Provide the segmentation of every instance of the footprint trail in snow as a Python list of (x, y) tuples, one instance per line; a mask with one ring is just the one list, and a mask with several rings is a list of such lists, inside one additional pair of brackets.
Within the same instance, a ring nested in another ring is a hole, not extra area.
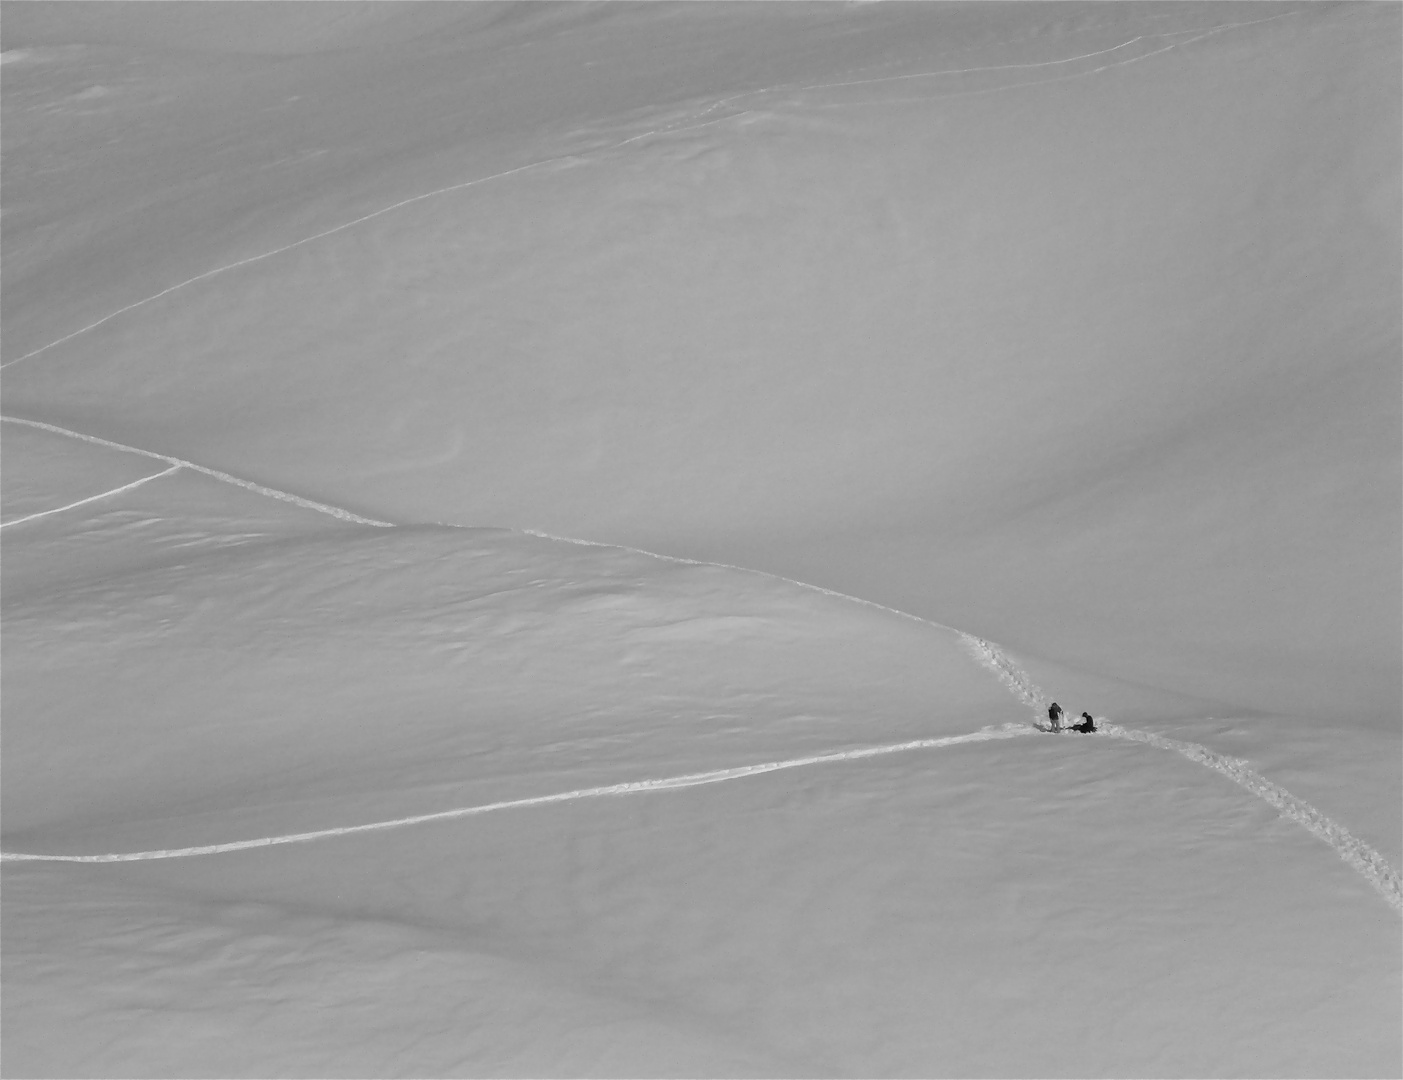
[[(1188, 759), (1218, 772), (1277, 809), (1282, 816), (1294, 822), (1331, 846), (1344, 861), (1364, 876), (1395, 910), (1403, 915), (1403, 880), (1380, 854), (1320, 811), (1254, 771), (1244, 761), (1219, 754), (1200, 744), (1169, 738), (1099, 720), (1097, 734), (1136, 742), (1179, 753)], [(1031, 708), (1040, 710), (1048, 704), (1047, 696), (1011, 658), (994, 644), (971, 635), (962, 635), (972, 653), (1002, 681), (1014, 695)]]
[[(726, 781), (786, 769), (1038, 733), (1037, 727), (1015, 723), (963, 735), (912, 741), (658, 779), (649, 779), (449, 810), (377, 822), (315, 831), (175, 849), (91, 855), (39, 854), (0, 852), (2, 861), (125, 862), (216, 854), (276, 845), (306, 842), (364, 832), (379, 831), (497, 811), (604, 796), (649, 793)], [(1201, 745), (1122, 727), (1102, 720), (1098, 734), (1171, 750), (1226, 776), (1332, 847), (1346, 863), (1363, 875), (1398, 912), (1403, 915), (1403, 880), (1380, 854), (1320, 811), (1249, 768), (1245, 762), (1218, 754)], [(274, 498), (344, 520), (393, 529), (395, 524), (363, 517), (344, 509), (250, 481), (196, 463), (41, 422), (2, 415), (0, 421), (19, 424), (165, 462), (169, 468), (119, 488), (5, 524), (14, 524), (110, 496), (184, 468)], [(1018, 700), (1037, 713), (1047, 706), (1047, 694), (995, 643), (955, 630), (976, 659), (995, 674)], [(953, 629), (923, 618), (856, 597), (774, 575), (763, 574), (848, 601), (859, 603), (945, 630)], [(619, 548), (667, 561), (698, 565), (698, 560), (682, 559), (631, 548)], [(587, 546), (616, 546), (552, 536)]]

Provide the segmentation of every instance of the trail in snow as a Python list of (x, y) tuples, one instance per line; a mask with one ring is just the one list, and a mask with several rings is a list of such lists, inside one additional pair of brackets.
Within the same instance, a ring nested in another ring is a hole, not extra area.
[[(1084, 71), (1077, 71), (1042, 79), (1035, 79), (989, 87), (896, 98), (889, 97), (853, 102), (834, 102), (820, 107), (834, 109), (923, 102), (989, 95), (1027, 87), (1040, 86), (1094, 76), (1113, 69), (1141, 61), (1213, 36), (1222, 30), (1213, 30), (1180, 42), (1175, 42), (1152, 51), (1122, 60), (1118, 60)], [(951, 73), (937, 72), (930, 75)]]
[(143, 477), (124, 485), (51, 509), (34, 513), (18, 518), (0, 522), (0, 529), (30, 521), (75, 508), (92, 502), (108, 498), (168, 475), (186, 466), (182, 464), (175, 464), (160, 472)]
[(539, 159), (505, 170), (414, 195), (327, 229), (289, 243), (197, 274), (113, 311), (92, 322), (0, 365), (0, 370), (24, 362), (107, 323), (113, 319), (187, 287), (226, 272), (247, 266), (330, 236), (419, 202), (551, 165), (601, 156), (645, 138), (679, 133), (714, 124), (743, 113), (707, 120), (700, 119), (732, 101), (774, 93), (799, 92), (996, 71), (1045, 69), (1114, 53), (1141, 41), (1195, 35), (1153, 51), (1106, 64), (1084, 72), (947, 95), (962, 96), (1002, 92), (1055, 81), (1092, 76), (1117, 67), (1126, 66), (1233, 29), (1265, 23), (1296, 14), (1295, 10), (1266, 18), (1155, 34), (1141, 34), (1110, 48), (1066, 58), (1019, 64), (978, 66), (790, 87), (783, 86), (765, 87), (720, 99), (680, 125), (649, 130), (601, 147)]
[(1219, 772), (1277, 809), (1281, 814), (1331, 846), (1345, 862), (1365, 876), (1393, 907), (1403, 914), (1403, 881), (1381, 855), (1315, 808), (1249, 768), (1246, 762), (1218, 754), (1199, 744), (1166, 738), (1152, 733), (1106, 724), (1105, 735), (1174, 751), (1200, 764)]
[(1018, 665), (999, 648), (986, 640), (961, 632), (961, 636), (966, 646), (982, 664), (991, 670), (1014, 696), (1034, 710), (1040, 710), (1048, 701), (1045, 694)]
[[(1217, 26), (1137, 35), (1117, 45), (1086, 53), (1054, 60), (1009, 64), (975, 66), (814, 84), (795, 88), (799, 90), (829, 89), (881, 84), (939, 77), (994, 72), (1050, 68), (1117, 53), (1143, 41), (1190, 35), (1199, 35), (1154, 51), (1130, 57), (1078, 74), (1083, 75), (1095, 74), (1116, 66), (1123, 66), (1230, 29), (1284, 17), (1279, 15), (1271, 18)], [(994, 90), (1014, 88), (1033, 84), (1018, 83), (989, 89)]]
[[(1380, 854), (1320, 811), (1251, 769), (1246, 762), (1219, 754), (1200, 744), (1168, 738), (1148, 732), (1124, 728), (1098, 717), (1098, 734), (1140, 743), (1179, 753), (1188, 759), (1218, 772), (1277, 809), (1282, 816), (1294, 822), (1331, 846), (1344, 861), (1365, 877), (1395, 910), (1403, 916), (1403, 880)], [(1008, 689), (1025, 704), (1038, 711), (1047, 703), (1047, 696), (1018, 664), (993, 643), (967, 634), (962, 636), (975, 656), (999, 677)]]
[(1127, 66), (1206, 39), (1229, 30), (1273, 21), (1297, 14), (1295, 10), (1270, 17), (1209, 27), (1139, 35), (1113, 47), (1060, 60), (1021, 64), (997, 65), (915, 73), (817, 85), (802, 89), (823, 89), (870, 85), (954, 75), (1042, 68), (1071, 63), (1117, 52), (1142, 41), (1194, 35), (1153, 50), (1081, 71), (1051, 77), (977, 89), (897, 99), (885, 98), (861, 102), (833, 103), (829, 108), (914, 102), (979, 96), (1093, 76), (1120, 67)]
[[(186, 468), (259, 494), (297, 505), (347, 521), (379, 527), (396, 528), (401, 524), (363, 517), (343, 508), (315, 501), (182, 459), (43, 422), (0, 414), (0, 422), (15, 423), (127, 453), (132, 453), (170, 463), (172, 467), (164, 472)], [(804, 589), (876, 609), (918, 623), (957, 633), (962, 632), (929, 619), (866, 599), (764, 571), (733, 565), (668, 555), (623, 545), (561, 536), (533, 529), (517, 529), (522, 534), (578, 546), (597, 547), (632, 553), (667, 562), (732, 570), (790, 584)], [(433, 522), (443, 527), (464, 528), (453, 523)], [(95, 498), (108, 496), (126, 489), (115, 489)], [(977, 640), (962, 634), (967, 640)]]
[(0, 859), (11, 861), (48, 861), (98, 863), (141, 861), (224, 853), (284, 844), (300, 843), (367, 832), (380, 831), (510, 809), (516, 809), (591, 798), (667, 791), (733, 780), (793, 768), (864, 759), (885, 755), (1036, 734), (1033, 728), (1018, 723), (962, 735), (919, 740), (664, 778), (629, 782), (454, 809), (360, 825), (211, 845), (118, 854), (64, 855), (0, 853)]
[[(68, 437), (93, 444), (166, 462), (173, 467), (165, 472), (170, 472), (177, 468), (185, 468), (256, 493), (350, 522), (381, 527), (395, 527), (395, 523), (367, 518), (347, 510), (270, 487), (192, 462), (42, 422), (0, 414), (0, 422), (14, 423)], [(127, 488), (121, 488), (93, 498), (105, 497)], [(6, 524), (18, 524), (17, 520)]]
[(914, 622), (967, 636), (954, 628), (927, 618), (881, 604), (877, 602), (762, 570), (736, 565), (663, 554), (619, 544), (561, 536), (534, 529), (519, 529), (514, 531), (548, 540), (580, 546), (597, 547), (626, 552), (677, 564), (725, 569), (781, 582), (814, 592), (871, 608)]
[[(862, 759), (887, 754), (1037, 734), (1036, 726), (1011, 723), (965, 735), (919, 740), (664, 778), (643, 780), (455, 809), (373, 823), (218, 844), (130, 853), (87, 855), (0, 853), (0, 860), (102, 863), (140, 861), (222, 853), (385, 830), (503, 810), (605, 796), (646, 793), (727, 781), (791, 768)], [(1363, 875), (1394, 909), (1403, 915), (1403, 881), (1385, 859), (1337, 822), (1248, 767), (1246, 762), (1216, 753), (1202, 745), (1121, 727), (1099, 717), (1100, 735), (1172, 750), (1225, 776), (1331, 846), (1346, 863)], [(1048, 696), (997, 644), (956, 630), (975, 657), (991, 670), (1024, 705), (1039, 712)], [(928, 620), (858, 598), (813, 586), (804, 587), (897, 614), (913, 620), (939, 627)], [(694, 565), (720, 566), (633, 549), (621, 548), (664, 560)], [(588, 541), (572, 541), (581, 545), (620, 548)]]
[[(499, 810), (600, 796), (664, 790), (717, 782), (789, 768), (1035, 733), (1036, 727), (1012, 724), (967, 735), (930, 739), (663, 779), (641, 781), (445, 811), (383, 822), (216, 845), (148, 852), (85, 856), (0, 853), (0, 860), (116, 862), (210, 854), (393, 828)], [(1381, 855), (1320, 811), (1249, 768), (1245, 762), (1215, 753), (1204, 746), (1121, 727), (1100, 718), (1101, 734), (1174, 751), (1229, 778), (1332, 847), (1343, 860), (1364, 876), (1401, 915), (1403, 911), (1403, 881)], [(72, 505), (106, 497), (185, 467), (252, 491), (342, 519), (382, 527), (396, 527), (394, 523), (377, 521), (186, 461), (41, 422), (0, 415), (0, 420), (17, 423), (95, 444), (168, 462), (172, 468)], [(1016, 698), (1037, 713), (1047, 704), (1047, 695), (1016, 662), (993, 642), (956, 630), (975, 658), (994, 673)], [(760, 571), (664, 555), (633, 548), (522, 530), (529, 535), (581, 545), (627, 551), (670, 562), (738, 570), (785, 582), (942, 629), (954, 629), (872, 601)]]

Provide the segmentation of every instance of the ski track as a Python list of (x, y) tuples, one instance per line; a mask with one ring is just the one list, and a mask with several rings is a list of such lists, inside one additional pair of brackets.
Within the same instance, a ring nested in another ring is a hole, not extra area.
[(593, 798), (668, 791), (739, 779), (794, 768), (871, 758), (884, 755), (1036, 734), (1036, 728), (1014, 723), (962, 735), (918, 740), (663, 778), (635, 781), (460, 808), (366, 824), (211, 845), (117, 854), (71, 855), (0, 853), (0, 859), (11, 861), (49, 861), (95, 863), (142, 861), (224, 853), (285, 844), (300, 843), (374, 831), (381, 831), (493, 812)]
[(776, 93), (793, 93), (1000, 71), (1045, 69), (1112, 54), (1142, 41), (1195, 35), (1151, 51), (1078, 73), (940, 96), (959, 97), (995, 93), (1074, 78), (1088, 77), (1144, 60), (1230, 30), (1274, 21), (1298, 13), (1294, 10), (1265, 18), (1197, 28), (1139, 35), (1111, 47), (1071, 57), (1018, 64), (976, 66), (789, 87), (782, 86), (764, 87), (722, 98), (680, 124), (652, 129), (603, 146), (543, 158), (508, 169), (411, 196), (340, 224), (289, 243), (197, 274), (113, 311), (92, 322), (0, 365), (0, 370), (28, 360), (99, 327), (120, 316), (199, 282), (273, 257), (423, 201), (551, 165), (597, 158), (643, 139), (685, 132), (748, 114), (748, 110), (709, 120), (702, 118), (736, 100)]
[[(1125, 728), (1097, 717), (1099, 734), (1172, 751), (1219, 773), (1277, 809), (1283, 817), (1297, 824), (1332, 847), (1341, 859), (1362, 875), (1399, 914), (1403, 916), (1403, 879), (1380, 854), (1310, 804), (1296, 797), (1250, 768), (1247, 762), (1219, 754), (1200, 744), (1168, 738), (1148, 732)], [(1047, 701), (1047, 696), (1011, 658), (992, 642), (964, 634), (968, 648), (1026, 705), (1039, 711)]]
[[(166, 472), (171, 472), (178, 468), (184, 468), (274, 499), (286, 502), (349, 522), (380, 527), (395, 527), (395, 523), (368, 518), (344, 509), (273, 488), (189, 461), (68, 429), (53, 424), (0, 414), (0, 422), (13, 423), (60, 435), (118, 451), (135, 454), (166, 462), (171, 466)], [(105, 497), (137, 485), (131, 484), (93, 498)], [(28, 518), (6, 523), (15, 524)]]
[(1199, 744), (1167, 738), (1152, 733), (1106, 724), (1106, 735), (1173, 751), (1218, 772), (1276, 808), (1280, 813), (1332, 847), (1343, 860), (1366, 878), (1399, 913), (1403, 915), (1403, 880), (1379, 853), (1308, 803), (1296, 797), (1251, 769), (1246, 762), (1218, 754)]
[[(385, 830), (491, 812), (599, 797), (667, 791), (736, 779), (787, 769), (1037, 733), (1036, 726), (1008, 724), (970, 734), (914, 741), (658, 779), (644, 780), (461, 808), (367, 824), (210, 845), (130, 853), (83, 855), (0, 853), (4, 861), (125, 862), (215, 854)], [(1403, 881), (1384, 858), (1323, 813), (1248, 767), (1248, 763), (1219, 754), (1202, 745), (1126, 728), (1101, 719), (1100, 734), (1172, 751), (1227, 777), (1333, 848), (1341, 859), (1366, 878), (1393, 908), (1403, 915)], [(127, 491), (185, 468), (229, 484), (349, 522), (380, 527), (395, 527), (395, 523), (377, 520), (188, 461), (38, 421), (0, 415), (0, 421), (18, 424), (169, 463), (166, 470), (60, 507), (1, 523), (0, 528), (44, 517)], [(533, 530), (519, 530), (541, 538), (626, 551), (676, 563), (716, 567), (754, 573), (960, 634), (969, 650), (1024, 705), (1039, 712), (1049, 698), (1009, 656), (991, 642), (895, 608), (803, 582), (742, 567), (663, 555), (635, 548), (559, 536)], [(983, 66), (796, 87), (800, 91), (880, 84), (940, 76), (1050, 67), (1115, 53), (1143, 40), (1197, 34), (1153, 51), (1063, 77), (966, 92), (988, 93), (1091, 75), (1148, 58), (1234, 28), (1269, 22), (1297, 13), (1293, 11), (1267, 18), (1209, 28), (1138, 36), (1116, 46), (1070, 58), (1026, 64)], [(581, 159), (579, 154), (564, 154), (414, 196), (284, 246), (204, 272), (125, 307), (0, 367), (19, 363), (97, 327), (118, 316), (218, 274), (266, 259), (423, 200), (555, 163)], [(602, 154), (647, 138), (709, 126), (743, 113), (706, 120), (700, 119), (739, 98), (784, 90), (773, 86), (716, 101), (687, 124), (646, 131), (588, 153)]]
[(182, 464), (174, 464), (163, 471), (140, 478), (127, 484), (51, 509), (34, 513), (18, 518), (0, 522), (0, 529), (23, 523), (62, 512), (96, 501), (108, 498), (168, 475), (184, 467)]
[[(633, 794), (715, 783), (784, 769), (1036, 733), (1039, 727), (1008, 723), (1002, 727), (964, 735), (922, 740), (659, 779), (638, 781), (444, 811), (381, 822), (221, 844), (134, 853), (79, 856), (0, 852), (0, 861), (121, 862), (213, 854), (383, 830), (501, 810), (609, 795)], [(1098, 716), (1100, 734), (1174, 751), (1219, 773), (1276, 808), (1284, 816), (1331, 846), (1345, 862), (1363, 875), (1398, 913), (1403, 916), (1403, 880), (1381, 855), (1317, 809), (1254, 771), (1243, 761), (1215, 753), (1207, 747), (1115, 725)], [(563, 537), (535, 530), (515, 530), (522, 534), (582, 546), (610, 548), (677, 564), (713, 567), (755, 574), (957, 634), (975, 659), (992, 672), (1023, 705), (1040, 714), (1049, 697), (1011, 657), (992, 642), (922, 617), (855, 596), (762, 571), (727, 564), (670, 556), (621, 545)], [(297, 496), (191, 462), (38, 421), (0, 415), (0, 421), (16, 423), (98, 445), (167, 462), (170, 468), (132, 483), (59, 508), (6, 523), (13, 524), (111, 496), (185, 467), (241, 488), (351, 522), (393, 528), (396, 524), (363, 517), (338, 507)]]

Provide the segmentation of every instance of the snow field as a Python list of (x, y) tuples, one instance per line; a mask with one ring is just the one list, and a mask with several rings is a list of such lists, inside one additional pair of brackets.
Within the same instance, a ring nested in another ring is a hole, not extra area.
[[(386, 821), (270, 837), (174, 849), (99, 855), (54, 855), (0, 852), (0, 859), (22, 861), (121, 862), (215, 854), (281, 844), (306, 842), (359, 832), (389, 829), (507, 809), (610, 795), (644, 793), (725, 781), (790, 768), (861, 759), (866, 757), (1032, 733), (1037, 730), (1008, 723), (1000, 729), (812, 756), (674, 777), (636, 781), (424, 814)], [(1194, 761), (1214, 769), (1279, 809), (1286, 816), (1333, 847), (1343, 860), (1362, 874), (1399, 913), (1403, 915), (1403, 882), (1382, 856), (1314, 808), (1251, 770), (1245, 762), (1218, 755), (1205, 747), (1107, 723), (1101, 718), (1101, 733), (1179, 752)], [(385, 527), (393, 525), (359, 517), (345, 510), (278, 491), (185, 461), (169, 458), (50, 425), (0, 418), (112, 449), (173, 461), (167, 470), (74, 503), (2, 524), (15, 524), (63, 511), (122, 492), (182, 468), (190, 468), (224, 482), (344, 520)], [(963, 643), (983, 665), (991, 670), (1019, 702), (1040, 713), (1050, 700), (1017, 663), (995, 644), (961, 632)], [(778, 578), (782, 582), (921, 622), (927, 621), (853, 597)], [(686, 565), (708, 565), (631, 550), (627, 552)], [(564, 538), (544, 537), (559, 542), (600, 546)]]
[[(1399, 535), (1400, 13), (1389, 5), (368, 5), (196, 5), (164, 11), (7, 3), (4, 13), (3, 576), (3, 1063), (7, 1076), (1398, 1075), (1400, 978)], [(1027, 738), (1050, 697), (1104, 717), (1102, 737)]]

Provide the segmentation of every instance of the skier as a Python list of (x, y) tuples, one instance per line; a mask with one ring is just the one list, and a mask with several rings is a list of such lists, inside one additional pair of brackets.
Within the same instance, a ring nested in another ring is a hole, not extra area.
[(1071, 730), (1081, 733), (1093, 733), (1097, 730), (1095, 724), (1093, 717), (1087, 712), (1081, 713), (1081, 721), (1071, 726)]
[(1048, 709), (1048, 713), (1051, 726), (1051, 731), (1059, 733), (1062, 729), (1063, 710), (1059, 704), (1053, 702)]

